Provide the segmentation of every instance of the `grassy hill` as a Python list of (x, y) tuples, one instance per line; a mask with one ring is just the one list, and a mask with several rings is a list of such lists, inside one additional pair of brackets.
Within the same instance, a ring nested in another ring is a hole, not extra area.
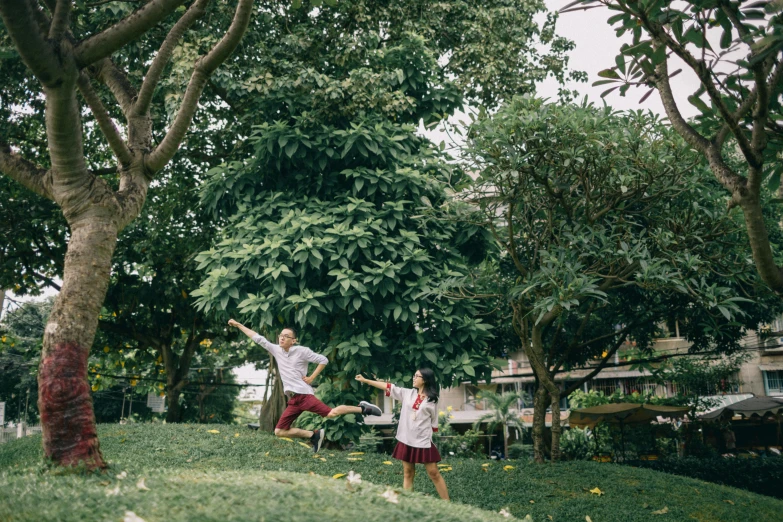
[[(452, 520), (467, 521), (508, 520), (497, 513), (503, 508), (521, 520), (528, 514), (534, 521), (570, 521), (619, 522), (681, 520), (722, 521), (769, 521), (783, 519), (783, 501), (728, 487), (643, 469), (588, 462), (573, 462), (541, 466), (519, 461), (500, 463), (487, 460), (447, 459), (444, 474), (453, 503), (440, 502), (422, 467), (417, 474), (414, 494), (402, 492), (402, 465), (385, 455), (323, 450), (316, 459), (308, 447), (236, 426), (204, 425), (105, 425), (99, 427), (102, 450), (111, 467), (107, 473), (87, 476), (72, 472), (52, 471), (43, 466), (39, 435), (0, 446), (0, 520), (123, 520), (129, 511), (146, 521), (208, 520), (323, 521), (388, 521), (408, 519), (419, 522)], [(342, 475), (352, 471), (361, 474), (361, 484), (350, 485)], [(382, 496), (392, 497), (399, 492), (396, 504)]]

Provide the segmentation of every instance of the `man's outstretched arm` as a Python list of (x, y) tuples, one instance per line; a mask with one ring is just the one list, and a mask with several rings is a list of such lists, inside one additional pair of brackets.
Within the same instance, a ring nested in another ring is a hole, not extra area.
[(228, 320), (228, 325), (239, 329), (247, 336), (252, 339), (258, 335), (256, 332), (238, 322), (233, 319)]

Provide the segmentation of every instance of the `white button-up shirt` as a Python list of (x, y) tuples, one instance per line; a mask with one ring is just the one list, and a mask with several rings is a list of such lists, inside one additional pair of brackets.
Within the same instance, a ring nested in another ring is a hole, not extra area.
[(437, 404), (426, 399), (421, 402), (415, 411), (413, 407), (418, 397), (418, 391), (414, 389), (401, 388), (392, 384), (387, 387), (386, 394), (402, 403), (400, 413), (396, 439), (413, 448), (430, 448), (432, 444), (432, 433), (438, 429), (438, 413)]
[(307, 375), (308, 363), (328, 365), (328, 359), (324, 356), (316, 353), (306, 347), (298, 345), (291, 346), (287, 352), (278, 345), (271, 342), (261, 335), (259, 333), (251, 339), (268, 351), (276, 360), (281, 379), (284, 387), (284, 392), (291, 392), (299, 394), (314, 394), (314, 389), (301, 379)]

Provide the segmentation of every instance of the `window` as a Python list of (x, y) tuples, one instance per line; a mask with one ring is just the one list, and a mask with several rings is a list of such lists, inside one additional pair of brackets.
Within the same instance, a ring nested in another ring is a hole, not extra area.
[(764, 377), (766, 392), (768, 395), (777, 394), (783, 394), (783, 371), (778, 370), (778, 371), (764, 371)]

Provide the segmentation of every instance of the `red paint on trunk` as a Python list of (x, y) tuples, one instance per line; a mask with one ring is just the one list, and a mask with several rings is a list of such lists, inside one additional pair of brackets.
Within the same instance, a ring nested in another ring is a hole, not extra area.
[(55, 345), (48, 355), (42, 360), (38, 377), (39, 387), (39, 407), (43, 432), (44, 453), (56, 463), (63, 466), (77, 465), (82, 460), (89, 469), (106, 468), (100, 451), (89, 385), (87, 379), (87, 354), (77, 343), (63, 343)]

